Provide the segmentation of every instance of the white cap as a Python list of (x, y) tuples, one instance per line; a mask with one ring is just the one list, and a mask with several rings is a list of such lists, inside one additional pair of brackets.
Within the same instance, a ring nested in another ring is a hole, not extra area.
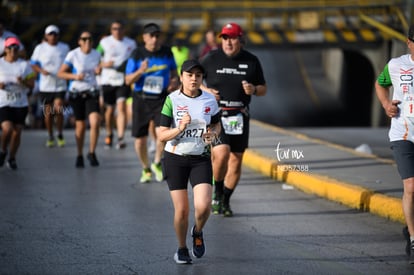
[(59, 28), (57, 26), (53, 25), (49, 25), (45, 30), (45, 34), (49, 34), (53, 32), (57, 33), (58, 35), (59, 33)]

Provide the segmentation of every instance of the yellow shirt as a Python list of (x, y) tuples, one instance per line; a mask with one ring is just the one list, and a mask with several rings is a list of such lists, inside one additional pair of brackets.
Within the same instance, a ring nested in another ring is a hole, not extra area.
[(177, 72), (179, 76), (181, 73), (181, 67), (184, 61), (187, 61), (185, 60), (189, 59), (190, 53), (190, 51), (188, 47), (182, 46), (181, 47), (177, 46), (172, 46), (171, 49), (174, 56), (175, 61), (177, 66)]

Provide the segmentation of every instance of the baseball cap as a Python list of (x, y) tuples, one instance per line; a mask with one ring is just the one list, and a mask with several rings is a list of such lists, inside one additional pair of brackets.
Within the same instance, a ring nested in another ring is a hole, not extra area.
[(408, 38), (413, 41), (414, 39), (414, 24), (412, 24), (409, 29), (408, 34)]
[(181, 67), (181, 73), (184, 72), (189, 72), (194, 68), (198, 67), (204, 75), (205, 71), (202, 65), (196, 60), (191, 59), (193, 60), (188, 60), (184, 61)]
[(150, 34), (154, 33), (161, 32), (161, 30), (159, 26), (160, 25), (158, 25), (154, 23), (149, 23), (144, 26), (143, 33), (152, 33)]
[(54, 33), (59, 34), (59, 28), (55, 25), (50, 25), (48, 26), (47, 26), (45, 30), (45, 34), (47, 34)]
[(4, 47), (9, 47), (13, 45), (21, 46), (20, 45), (20, 41), (15, 37), (10, 37), (6, 38), (6, 39), (4, 43)]
[(243, 35), (243, 31), (241, 27), (238, 24), (234, 23), (229, 23), (225, 25), (224, 25), (220, 34), (219, 37), (221, 37), (224, 35), (226, 35), (230, 37), (238, 37)]

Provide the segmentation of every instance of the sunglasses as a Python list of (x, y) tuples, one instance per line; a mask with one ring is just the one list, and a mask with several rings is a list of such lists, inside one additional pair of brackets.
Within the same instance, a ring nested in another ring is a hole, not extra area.
[(113, 30), (118, 31), (122, 29), (121, 27), (112, 27), (111, 30)]
[(85, 42), (88, 41), (92, 41), (92, 37), (80, 37), (80, 41), (81, 40)]
[(52, 33), (48, 33), (47, 35), (54, 36), (58, 36), (58, 33), (54, 32), (50, 32)]
[(6, 49), (14, 50), (18, 50), (19, 49), (19, 45), (11, 45), (5, 48), (8, 48)]

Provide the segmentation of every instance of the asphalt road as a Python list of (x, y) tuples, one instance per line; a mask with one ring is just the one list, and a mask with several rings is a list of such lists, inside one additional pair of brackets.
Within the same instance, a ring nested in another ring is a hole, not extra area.
[(0, 169), (0, 274), (413, 274), (414, 268), (407, 265), (404, 250), (404, 241), (401, 233), (402, 225), (367, 213), (349, 209), (341, 205), (289, 188), (282, 184), (268, 179), (248, 169), (244, 169), (241, 182), (233, 197), (232, 204), (235, 217), (210, 216), (204, 232), (207, 249), (206, 255), (189, 266), (177, 266), (172, 258), (177, 245), (172, 223), (173, 209), (166, 183), (139, 184), (138, 179), (140, 168), (132, 146), (132, 140), (128, 138), (128, 147), (122, 151), (103, 149), (103, 137), (97, 154), (102, 166), (95, 168), (75, 169), (75, 148), (73, 133), (70, 129), (66, 134), (68, 145), (64, 148), (44, 148), (45, 131), (25, 131), (18, 157), (19, 170), (13, 172), (4, 167)]

